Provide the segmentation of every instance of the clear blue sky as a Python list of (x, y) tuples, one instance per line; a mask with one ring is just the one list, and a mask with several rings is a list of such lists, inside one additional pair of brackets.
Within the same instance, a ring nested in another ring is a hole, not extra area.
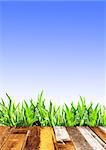
[(0, 78), (0, 96), (4, 95), (6, 91), (7, 92), (19, 100), (24, 98), (33, 97), (40, 91), (43, 89), (45, 92), (45, 97), (50, 98), (60, 103), (64, 101), (68, 102), (72, 99), (75, 100), (80, 95), (85, 96), (89, 101), (93, 100), (104, 103), (105, 93), (105, 67), (104, 44), (104, 2), (70, 2), (0, 2), (0, 8), (2, 12), (0, 21), (2, 32), (1, 40), (2, 46), (0, 50), (1, 57), (0, 62), (1, 69)]

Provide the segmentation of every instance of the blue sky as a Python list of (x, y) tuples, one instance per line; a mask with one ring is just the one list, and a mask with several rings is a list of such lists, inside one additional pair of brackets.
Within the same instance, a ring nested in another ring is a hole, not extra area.
[(7, 92), (12, 96), (14, 96), (18, 101), (24, 98), (33, 97), (40, 91), (43, 89), (45, 93), (45, 97), (52, 99), (58, 103), (68, 102), (73, 99), (75, 100), (81, 95), (86, 97), (88, 101), (96, 101), (104, 103), (105, 95), (105, 64), (104, 41), (104, 2), (76, 2), (70, 1), (72, 2), (1, 2), (1, 23), (2, 34), (1, 39), (2, 47), (0, 51), (1, 57), (1, 72), (0, 76), (1, 81), (0, 88), (0, 95), (3, 96)]

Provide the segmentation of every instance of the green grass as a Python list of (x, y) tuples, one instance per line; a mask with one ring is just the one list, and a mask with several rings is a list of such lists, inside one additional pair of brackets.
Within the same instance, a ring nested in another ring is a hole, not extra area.
[(50, 100), (49, 105), (50, 106), (46, 106), (45, 101), (45, 100), (43, 97), (43, 93), (42, 91), (40, 95), (38, 95), (37, 100), (32, 100), (31, 98), (30, 102), (27, 103), (25, 100), (21, 103), (17, 104), (12, 100), (8, 94), (6, 94), (8, 99), (8, 101), (4, 102), (4, 101), (1, 97), (0, 106), (0, 125), (3, 126), (30, 126), (34, 125), (49, 126), (100, 126), (106, 126), (106, 109), (105, 107), (98, 104), (95, 106), (91, 103), (87, 105), (85, 99), (81, 97), (80, 98), (80, 99), (76, 105), (72, 102), (71, 101), (70, 105), (65, 104), (62, 106), (58, 106), (54, 105)]

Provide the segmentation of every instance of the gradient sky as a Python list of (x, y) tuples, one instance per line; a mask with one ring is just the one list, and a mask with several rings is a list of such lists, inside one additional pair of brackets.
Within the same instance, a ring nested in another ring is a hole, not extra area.
[(68, 102), (73, 99), (75, 101), (80, 95), (86, 97), (88, 101), (94, 100), (98, 102), (105, 103), (105, 56), (104, 49), (104, 2), (74, 2), (69, 2), (1, 2), (0, 8), (2, 12), (0, 21), (2, 32), (1, 40), (2, 46), (0, 50), (1, 57), (0, 62), (1, 71), (0, 76), (0, 95), (4, 96), (6, 91), (10, 95), (15, 97), (18, 101), (25, 98), (32, 97), (36, 95), (43, 89), (47, 98), (56, 101), (59, 103)]

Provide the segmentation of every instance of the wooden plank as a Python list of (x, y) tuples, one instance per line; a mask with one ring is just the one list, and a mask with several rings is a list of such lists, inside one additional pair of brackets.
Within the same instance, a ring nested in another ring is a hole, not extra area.
[(92, 148), (94, 150), (105, 150), (102, 146), (90, 133), (85, 127), (77, 127), (77, 128), (85, 138)]
[(102, 138), (100, 138), (95, 134), (96, 133), (92, 131), (89, 127), (85, 127), (88, 131), (88, 133), (89, 131), (91, 135), (101, 144), (104, 149), (106, 149), (106, 144), (100, 139)]
[(7, 140), (2, 147), (1, 150), (23, 150), (24, 149), (23, 145), (24, 147), (26, 136), (26, 134), (10, 134)]
[(67, 130), (72, 141), (74, 145), (76, 150), (92, 150), (92, 147), (91, 146), (84, 137), (79, 130), (75, 127), (66, 127)]
[(56, 141), (58, 142), (71, 141), (68, 133), (65, 127), (61, 126), (57, 126), (53, 127), (54, 129), (54, 130), (56, 137)]
[(58, 147), (58, 150), (75, 150), (75, 148), (71, 140), (67, 131), (65, 127), (61, 126), (55, 126), (54, 128), (53, 126), (55, 134)]
[(10, 127), (6, 127), (0, 126), (0, 146), (4, 138), (6, 133), (10, 130)]
[(11, 128), (10, 127), (6, 127), (0, 126), (0, 150), (3, 144), (4, 144), (8, 137), (11, 131)]
[(32, 126), (34, 127), (30, 127), (29, 130), (30, 132), (27, 139), (25, 147), (25, 150), (38, 150), (40, 141), (40, 127), (38, 126)]
[(90, 127), (92, 130), (93, 131), (103, 140), (106, 145), (106, 133), (102, 130), (100, 129), (102, 128), (96, 127)]
[(52, 127), (41, 127), (40, 134), (40, 139), (39, 150), (55, 150), (56, 148), (54, 144), (53, 137), (53, 131)]

